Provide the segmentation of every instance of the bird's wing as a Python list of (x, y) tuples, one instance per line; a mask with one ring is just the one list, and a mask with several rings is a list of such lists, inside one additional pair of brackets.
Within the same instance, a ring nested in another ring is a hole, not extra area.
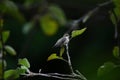
[(53, 46), (55, 47), (58, 47), (64, 45), (64, 43), (66, 39), (65, 37), (61, 38), (56, 42), (57, 43)]

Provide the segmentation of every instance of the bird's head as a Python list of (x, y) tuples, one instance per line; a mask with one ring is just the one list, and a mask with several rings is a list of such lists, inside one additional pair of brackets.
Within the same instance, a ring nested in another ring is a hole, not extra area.
[(66, 34), (63, 35), (63, 37), (69, 37), (70, 35), (66, 33)]

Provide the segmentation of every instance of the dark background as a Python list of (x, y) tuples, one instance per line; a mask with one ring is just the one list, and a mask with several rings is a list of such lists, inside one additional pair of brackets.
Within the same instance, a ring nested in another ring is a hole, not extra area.
[[(89, 80), (98, 80), (97, 73), (98, 68), (106, 62), (109, 61), (113, 61), (113, 63), (116, 59), (113, 57), (112, 52), (113, 48), (115, 44), (114, 35), (114, 26), (111, 21), (109, 15), (106, 11), (102, 10), (100, 10), (97, 14), (90, 18), (88, 22), (86, 23), (87, 29), (83, 34), (71, 40), (69, 46), (70, 49), (69, 50), (71, 58), (72, 63), (74, 70), (78, 70)], [(30, 62), (31, 66), (31, 70), (34, 72), (38, 72), (39, 69), (44, 67), (47, 63), (46, 61), (48, 56), (51, 54), (52, 54), (53, 46), (57, 40), (58, 39), (63, 35), (66, 30), (64, 27), (60, 27), (57, 33), (51, 36), (49, 36), (45, 35), (41, 28), (32, 30), (28, 35), (24, 35), (22, 32), (22, 28), (23, 24), (18, 21), (10, 16), (5, 16), (4, 19), (5, 19), (4, 24), (6, 30), (10, 30), (11, 34), (9, 39), (7, 43), (5, 44), (8, 44), (14, 47), (18, 54), (18, 55), (14, 57), (9, 56), (8, 55), (6, 59), (8, 59), (8, 69), (17, 67), (16, 66), (18, 57), (19, 58), (22, 58), (27, 57)], [(64, 12), (68, 21), (71, 20), (77, 19), (84, 15), (86, 13), (94, 8), (99, 4), (109, 0), (48, 0), (48, 3), (51, 4), (57, 4)], [(112, 75), (111, 73), (106, 76), (107, 78), (102, 80), (118, 80), (120, 79), (115, 79), (113, 75), (113, 78), (109, 79), (108, 76)], [(17, 4), (21, 4), (24, 2), (21, 0), (15, 0), (13, 1)], [(32, 10), (31, 13), (25, 13), (24, 16), (28, 16), (28, 15), (32, 16)], [(58, 66), (53, 66), (53, 68), (57, 68), (59, 69), (62, 67)], [(26, 17), (27, 19), (30, 17)]]

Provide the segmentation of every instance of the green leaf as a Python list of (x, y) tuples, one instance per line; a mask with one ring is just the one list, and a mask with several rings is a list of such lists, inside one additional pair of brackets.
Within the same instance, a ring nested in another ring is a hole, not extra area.
[(41, 16), (40, 23), (40, 24), (44, 33), (49, 36), (53, 35), (57, 32), (58, 28), (58, 23), (53, 19), (52, 18), (48, 13), (47, 15), (46, 15), (42, 17)]
[(120, 8), (116, 7), (114, 10), (116, 15), (118, 19), (119, 22), (120, 18)]
[(28, 68), (24, 66), (20, 66), (22, 67), (19, 67), (16, 69), (18, 73), (18, 74), (23, 75), (21, 74), (25, 74), (25, 72), (26, 72)]
[(63, 58), (56, 55), (58, 54), (54, 53), (50, 55), (47, 60), (48, 61), (55, 59), (61, 59)]
[(63, 54), (65, 50), (65, 48), (63, 47), (61, 47), (60, 52), (60, 56), (61, 58)]
[(118, 19), (120, 20), (120, 0), (113, 0), (113, 1), (115, 5), (115, 6), (114, 10)]
[(8, 39), (10, 34), (10, 31), (3, 31), (2, 33), (3, 39), (4, 44)]
[(110, 62), (105, 62), (107, 63), (103, 63), (105, 64), (101, 66), (100, 67), (98, 70), (98, 76), (100, 77), (104, 76), (109, 73), (111, 72), (109, 71), (112, 71), (116, 66), (114, 63)]
[(25, 58), (21, 59), (19, 59), (18, 62), (19, 65), (24, 66), (28, 68), (30, 68), (30, 64), (28, 60)]
[(21, 66), (20, 69), (22, 69), (26, 71), (29, 69), (25, 66)]
[(111, 13), (110, 17), (112, 22), (116, 27), (117, 25), (117, 21), (113, 13)]
[(19, 76), (19, 75), (17, 71), (12, 69), (5, 71), (4, 75), (4, 79), (7, 80), (14, 80), (20, 77)]
[(113, 0), (113, 1), (117, 8), (118, 6), (120, 9), (120, 0)]
[(55, 18), (58, 22), (59, 24), (64, 25), (65, 25), (67, 21), (66, 20), (65, 14), (64, 13), (62, 9), (56, 5), (52, 5), (48, 7), (51, 13), (53, 18)]
[(82, 34), (87, 28), (84, 28), (80, 30), (76, 30), (72, 31), (72, 36), (71, 34), (72, 38), (73, 38), (77, 36)]
[(120, 54), (119, 53), (119, 46), (115, 46), (113, 50), (113, 53), (114, 57), (119, 58)]
[(23, 28), (23, 32), (24, 34), (28, 34), (30, 31), (34, 26), (34, 22), (29, 22), (25, 24), (24, 24)]
[(16, 53), (15, 49), (8, 45), (4, 45), (6, 46), (4, 47), (7, 53), (9, 53), (11, 55), (16, 55)]

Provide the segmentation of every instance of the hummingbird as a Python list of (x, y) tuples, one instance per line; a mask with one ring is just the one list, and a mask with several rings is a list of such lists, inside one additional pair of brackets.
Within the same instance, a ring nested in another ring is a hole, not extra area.
[(64, 36), (57, 40), (57, 41), (54, 46), (55, 47), (60, 47), (64, 46), (69, 43), (70, 39), (70, 35), (66, 33), (63, 35)]

